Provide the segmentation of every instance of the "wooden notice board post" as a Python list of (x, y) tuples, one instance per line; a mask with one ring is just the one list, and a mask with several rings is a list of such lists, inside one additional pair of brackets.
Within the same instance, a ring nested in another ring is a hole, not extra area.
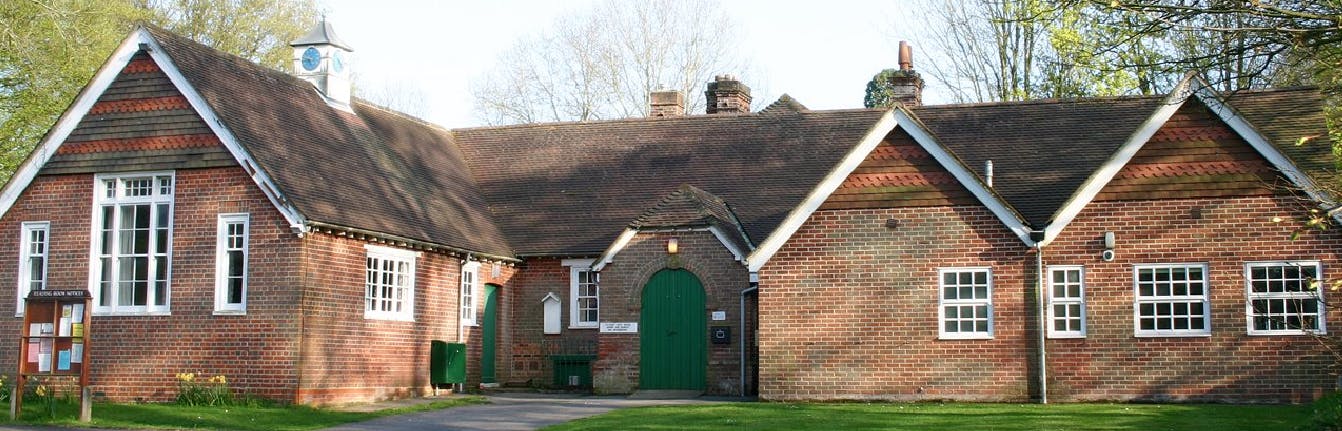
[(11, 419), (16, 419), (20, 413), (24, 388), (31, 378), (70, 377), (77, 379), (80, 390), (80, 421), (91, 421), (90, 360), (90, 342), (91, 294), (85, 289), (74, 290), (36, 290), (31, 292), (26, 301), (23, 327), (21, 327), (18, 371), (11, 399)]

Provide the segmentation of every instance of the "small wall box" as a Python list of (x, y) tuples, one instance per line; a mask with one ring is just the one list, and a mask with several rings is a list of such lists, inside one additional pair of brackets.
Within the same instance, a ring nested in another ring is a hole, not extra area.
[(91, 294), (86, 290), (37, 290), (30, 293), (25, 303), (24, 323), (21, 327), (17, 377), (11, 396), (11, 419), (17, 418), (20, 412), (25, 385), (33, 378), (70, 378), (77, 381), (81, 394), (80, 420), (86, 422), (91, 419), (91, 401), (89, 385), (90, 348)]

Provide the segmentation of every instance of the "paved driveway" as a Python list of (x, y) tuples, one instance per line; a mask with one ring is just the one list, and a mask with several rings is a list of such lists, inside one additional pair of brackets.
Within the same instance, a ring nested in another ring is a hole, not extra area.
[(326, 431), (363, 431), (386, 430), (421, 431), (436, 430), (495, 430), (499, 431), (532, 430), (551, 425), (600, 414), (621, 408), (638, 406), (695, 404), (713, 402), (704, 400), (641, 400), (618, 397), (512, 394), (488, 397), (491, 403), (382, 418), (330, 428)]

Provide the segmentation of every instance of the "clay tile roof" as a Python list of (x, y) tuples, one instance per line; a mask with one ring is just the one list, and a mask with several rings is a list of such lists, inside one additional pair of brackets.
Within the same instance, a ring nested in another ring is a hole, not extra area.
[(764, 239), (869, 130), (883, 113), (879, 110), (845, 110), (774, 115), (748, 114), (645, 118), (599, 122), (542, 124), (453, 130), (473, 173), (519, 255), (596, 255), (605, 249), (627, 224), (684, 184), (691, 184), (728, 202), (749, 238)]
[(785, 93), (776, 101), (759, 112), (764, 113), (797, 112), (803, 112), (809, 109), (789, 95)]
[(382, 233), (504, 257), (513, 256), (510, 245), (493, 221), (486, 202), (475, 187), (469, 170), (449, 131), (356, 100), (352, 113), (329, 106), (311, 85), (297, 78), (209, 48), (163, 30), (150, 27), (150, 31), (189, 82), (288, 199), (309, 220)]
[(1332, 152), (1332, 147), (1322, 109), (1322, 96), (1316, 87), (1242, 91), (1227, 96), (1228, 103), (1271, 143), (1284, 153), (1298, 167), (1322, 184), (1334, 184), (1337, 179), (1337, 169)]
[(753, 248), (740, 225), (738, 218), (726, 202), (710, 193), (687, 184), (680, 187), (664, 197), (656, 204), (644, 212), (628, 226), (634, 229), (701, 228), (718, 227), (725, 235), (727, 240), (740, 250), (749, 250)]
[(1072, 100), (1054, 100), (956, 105), (924, 106), (912, 109), (937, 141), (954, 153), (976, 174), (983, 178), (986, 162), (990, 160), (994, 163), (994, 191), (1019, 212), (1028, 224), (1038, 228), (1048, 224), (1061, 206), (1162, 103), (1162, 97), (1124, 97)]

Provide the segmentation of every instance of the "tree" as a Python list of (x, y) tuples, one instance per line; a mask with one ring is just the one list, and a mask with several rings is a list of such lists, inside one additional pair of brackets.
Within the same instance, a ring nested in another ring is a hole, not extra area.
[(152, 22), (166, 29), (221, 51), (237, 55), (262, 65), (286, 71), (292, 64), (290, 42), (304, 35), (318, 20), (317, 8), (313, 0), (146, 0)]
[(1335, 90), (1342, 58), (1342, 1), (1287, 0), (1270, 2), (1233, 0), (1205, 0), (1183, 1), (1159, 0), (1086, 0), (1129, 18), (1136, 24), (1134, 32), (1141, 35), (1172, 34), (1176, 53), (1153, 64), (1157, 66), (1202, 70), (1221, 89), (1230, 91), (1276, 84), (1317, 83)]
[[(733, 21), (711, 0), (655, 0), (635, 2), (609, 0), (586, 12), (560, 18), (547, 32), (520, 41), (500, 58), (493, 72), (474, 85), (473, 92), (481, 118), (491, 124), (607, 119), (647, 115), (648, 93), (661, 88), (677, 89), (692, 97), (716, 74), (740, 70), (745, 66), (736, 53)], [(703, 110), (703, 98), (687, 97), (687, 111)]]
[(115, 48), (137, 22), (146, 21), (193, 38), (202, 43), (272, 67), (287, 68), (290, 60), (288, 42), (300, 36), (316, 22), (316, 7), (312, 0), (265, 1), (261, 0), (29, 0), (25, 1), (0, 1), (0, 180), (6, 180), (24, 159)]
[(1054, 19), (1055, 10), (1041, 0), (938, 0), (924, 9), (934, 11), (931, 20), (935, 22), (930, 28), (931, 45), (937, 54), (929, 59), (932, 76), (943, 82), (956, 100), (962, 102), (1025, 100), (1040, 97), (1039, 79), (1042, 71), (1040, 60), (1046, 55), (1048, 26)]
[(129, 2), (116, 2), (95, 0), (0, 1), (0, 179), (5, 179), (27, 155), (41, 137), (115, 47), (120, 38), (125, 36), (128, 22), (143, 16), (142, 11)]

